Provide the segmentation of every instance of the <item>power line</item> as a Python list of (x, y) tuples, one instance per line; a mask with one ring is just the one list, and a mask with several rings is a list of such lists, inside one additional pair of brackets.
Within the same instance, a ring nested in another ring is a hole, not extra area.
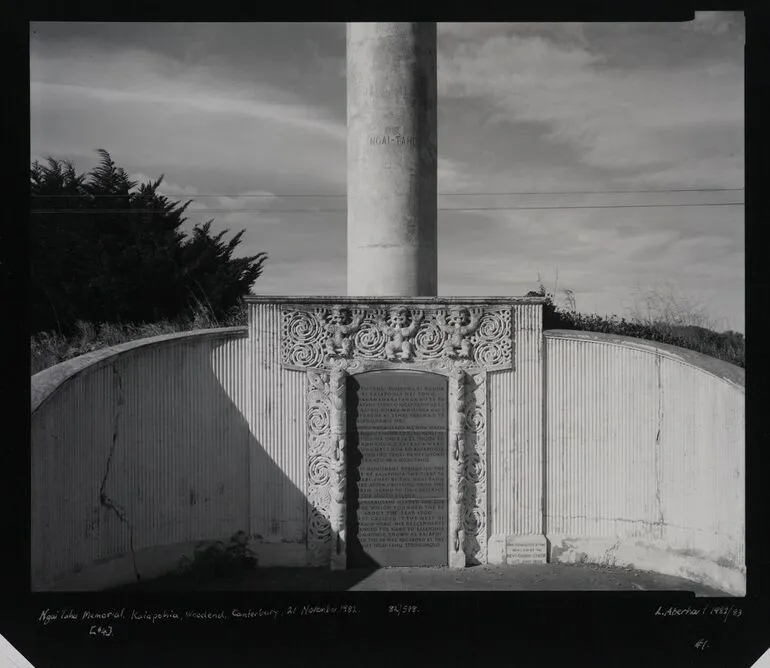
[[(593, 191), (530, 191), (438, 193), (438, 196), (458, 197), (465, 196), (512, 196), (543, 195), (547, 196), (560, 195), (594, 195), (617, 194), (639, 194), (701, 192), (730, 192), (745, 191), (744, 187), (738, 188), (705, 188), (661, 189), (617, 190)], [(326, 193), (306, 194), (205, 194), (173, 195), (173, 197), (204, 198), (253, 199), (267, 198), (272, 199), (320, 198), (345, 198), (347, 194), (330, 194)], [(45, 199), (50, 198), (124, 198), (131, 195), (82, 195), (53, 194), (49, 195), (32, 195), (33, 198)], [(162, 195), (162, 186), (160, 189)]]
[[(438, 211), (457, 211), (462, 212), (485, 211), (549, 210), (590, 209), (648, 208), (683, 207), (734, 206), (744, 206), (745, 202), (718, 202), (714, 203), (679, 203), (657, 204), (613, 205), (534, 206), (512, 207), (457, 207), (447, 208), (439, 207)], [(310, 214), (347, 212), (347, 208), (329, 209), (257, 209), (206, 208), (208, 209), (198, 211), (202, 214), (213, 213), (269, 213), (273, 214), (286, 213), (306, 213)], [(49, 209), (32, 209), (31, 214), (62, 214), (66, 213), (83, 215), (90, 214), (110, 214), (165, 213), (157, 209)]]

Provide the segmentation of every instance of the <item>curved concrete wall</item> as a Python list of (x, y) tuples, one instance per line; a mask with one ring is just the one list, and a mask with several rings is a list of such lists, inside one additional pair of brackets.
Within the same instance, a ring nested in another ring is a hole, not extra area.
[(249, 426), (243, 411), (248, 395), (246, 328), (229, 328), (182, 333), (134, 341), (69, 360), (39, 373), (32, 377), (31, 426), (31, 577), (33, 590), (98, 588), (134, 579), (138, 573), (147, 578), (174, 567), (179, 557), (200, 539), (226, 539), (239, 530), (249, 530)]
[[(279, 305), (271, 303), (250, 304), (250, 327), (199, 331), (140, 340), (81, 356), (36, 374), (32, 380), (32, 590), (101, 588), (169, 571), (199, 540), (226, 539), (240, 529), (252, 536), (261, 565), (313, 565), (306, 535), (309, 514), (305, 375), (281, 368)], [(515, 312), (515, 370), (489, 374), (489, 537), (547, 534), (551, 561), (585, 561), (627, 565), (687, 577), (739, 595), (745, 594), (744, 445), (744, 370), (693, 352), (635, 339), (584, 332), (540, 331), (539, 318), (525, 305)]]
[(545, 526), (553, 561), (585, 561), (638, 567), (697, 580), (737, 595), (745, 595), (745, 417), (745, 372), (740, 368), (688, 350), (637, 339), (595, 333), (551, 330), (545, 332), (546, 433), (545, 438)]

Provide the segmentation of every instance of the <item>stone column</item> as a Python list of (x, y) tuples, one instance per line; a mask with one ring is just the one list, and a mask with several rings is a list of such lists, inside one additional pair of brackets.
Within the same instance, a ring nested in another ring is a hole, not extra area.
[(437, 288), (437, 165), (436, 50), (436, 23), (347, 23), (347, 291), (349, 296), (435, 296)]

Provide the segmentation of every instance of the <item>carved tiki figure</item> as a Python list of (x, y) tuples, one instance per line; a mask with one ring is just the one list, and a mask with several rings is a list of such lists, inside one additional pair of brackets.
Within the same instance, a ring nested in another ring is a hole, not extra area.
[(330, 430), (333, 441), (333, 455), (330, 465), (330, 485), (329, 489), (332, 505), (330, 511), (333, 530), (337, 533), (337, 537), (335, 549), (338, 554), (342, 551), (346, 536), (346, 522), (345, 518), (346, 510), (346, 449), (345, 384), (345, 373), (338, 369), (331, 372), (329, 378), (329, 395), (331, 410)]
[(349, 310), (335, 305), (326, 317), (325, 330), (331, 335), (326, 340), (325, 345), (327, 354), (331, 357), (349, 357), (352, 351), (353, 341), (350, 335), (355, 333), (359, 328), (364, 317), (364, 312), (360, 309)]
[(449, 358), (469, 358), (471, 353), (471, 343), (468, 337), (476, 331), (483, 315), (483, 310), (479, 308), (452, 307), (446, 317), (442, 312), (438, 312), (436, 317), (440, 328), (449, 337), (444, 344), (445, 352)]
[(405, 307), (398, 306), (390, 309), (386, 322), (381, 320), (381, 328), (389, 339), (385, 346), (385, 352), (388, 360), (394, 360), (400, 357), (404, 361), (412, 358), (414, 348), (412, 343), (409, 339), (415, 335), (424, 315), (422, 310), (411, 311)]
[(454, 551), (459, 551), (464, 544), (465, 538), (462, 519), (465, 490), (465, 483), (462, 471), (465, 446), (465, 439), (457, 433), (453, 439), (452, 455), (450, 459), (450, 475), (454, 480), (454, 486), (452, 498), (450, 498), (449, 512), (450, 518), (450, 535)]
[(465, 453), (465, 423), (466, 419), (465, 406), (465, 373), (459, 369), (455, 369), (449, 376), (449, 421), (450, 443), (449, 471), (451, 495), (449, 501), (450, 537), (451, 544), (455, 552), (460, 551), (464, 543), (464, 534), (462, 518), (463, 499), (465, 491), (463, 471), (463, 465)]

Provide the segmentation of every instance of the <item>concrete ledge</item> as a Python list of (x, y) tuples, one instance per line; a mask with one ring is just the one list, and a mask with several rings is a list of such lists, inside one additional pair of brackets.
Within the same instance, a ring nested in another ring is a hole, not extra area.
[(372, 303), (419, 304), (480, 304), (541, 305), (545, 303), (545, 298), (537, 297), (457, 297), (447, 296), (419, 297), (397, 296), (376, 296), (370, 297), (354, 296), (282, 296), (250, 295), (243, 300), (247, 303), (290, 304), (354, 304)]
[(568, 339), (596, 343), (612, 344), (635, 349), (652, 354), (662, 355), (678, 362), (693, 366), (720, 378), (736, 386), (745, 392), (745, 369), (702, 353), (676, 346), (632, 337), (601, 333), (576, 330), (546, 330), (542, 333), (545, 339)]
[(746, 566), (733, 565), (724, 559), (724, 565), (717, 563), (721, 560), (714, 555), (702, 554), (692, 550), (678, 550), (670, 548), (663, 543), (625, 543), (616, 539), (600, 537), (572, 537), (563, 535), (549, 534), (549, 562), (554, 563), (591, 563), (609, 566), (622, 566), (684, 578), (725, 592), (726, 596), (746, 596)]
[(150, 347), (185, 341), (201, 340), (211, 338), (246, 337), (249, 330), (244, 326), (190, 331), (138, 339), (98, 350), (70, 359), (43, 370), (31, 377), (31, 412), (33, 413), (57, 390), (64, 384), (84, 372), (96, 370), (114, 361), (117, 357)]

